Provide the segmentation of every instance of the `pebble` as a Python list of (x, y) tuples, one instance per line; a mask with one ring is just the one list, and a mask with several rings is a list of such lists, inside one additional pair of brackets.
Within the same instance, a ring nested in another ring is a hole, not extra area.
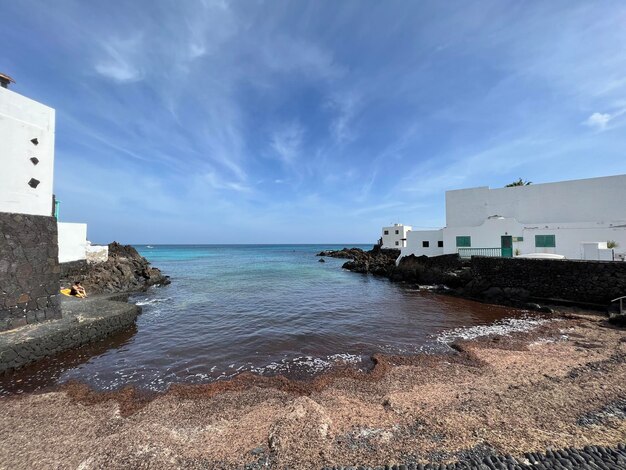
[[(503, 455), (488, 455), (479, 460), (473, 458), (449, 464), (431, 463), (382, 465), (374, 467), (368, 466), (359, 466), (358, 470), (363, 468), (368, 470), (382, 468), (389, 470), (433, 470), (438, 469), (455, 470), (459, 469), (476, 470), (621, 470), (626, 470), (626, 444), (619, 444), (615, 447), (587, 446), (581, 449), (568, 448), (557, 450), (548, 449), (545, 453), (535, 452), (524, 453), (525, 458), (518, 460), (509, 454)], [(357, 467), (348, 467), (337, 466), (333, 467), (324, 467), (324, 469), (353, 469)]]

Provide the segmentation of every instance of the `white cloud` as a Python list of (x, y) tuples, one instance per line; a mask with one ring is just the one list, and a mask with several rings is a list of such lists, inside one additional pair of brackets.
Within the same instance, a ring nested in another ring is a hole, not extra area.
[(272, 71), (283, 73), (299, 73), (309, 78), (325, 80), (337, 79), (345, 74), (345, 70), (343, 66), (336, 62), (331, 52), (315, 43), (281, 35), (278, 35), (267, 40), (261, 49), (263, 65)]
[(588, 118), (584, 123), (588, 126), (595, 129), (600, 130), (605, 130), (608, 124), (611, 120), (613, 118), (610, 114), (606, 113), (600, 113), (596, 112), (591, 115)]
[(94, 68), (97, 73), (105, 77), (121, 83), (138, 81), (144, 78), (143, 69), (138, 65), (139, 61), (138, 57), (141, 50), (142, 42), (141, 35), (128, 38), (110, 38), (103, 43), (104, 55), (95, 63)]
[(222, 175), (220, 175), (213, 171), (209, 171), (203, 174), (203, 180), (207, 185), (213, 189), (218, 190), (230, 190), (238, 192), (250, 192), (251, 188), (243, 183), (234, 181), (228, 181), (224, 179)]
[(354, 92), (340, 94), (335, 96), (328, 102), (327, 106), (337, 113), (335, 119), (331, 122), (330, 127), (331, 132), (338, 143), (342, 143), (347, 141), (354, 140), (355, 136), (350, 126), (360, 104), (360, 100)]
[(301, 150), (304, 131), (302, 127), (297, 122), (292, 122), (273, 132), (270, 144), (272, 148), (283, 162), (288, 163), (293, 163), (297, 158)]

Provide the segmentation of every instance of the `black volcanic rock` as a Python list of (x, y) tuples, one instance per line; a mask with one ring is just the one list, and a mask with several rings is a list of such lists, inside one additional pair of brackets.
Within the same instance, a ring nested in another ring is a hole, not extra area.
[(106, 262), (90, 264), (83, 262), (62, 264), (61, 287), (68, 287), (78, 279), (89, 293), (118, 292), (125, 292), (142, 291), (153, 285), (165, 285), (170, 283), (169, 276), (163, 275), (159, 269), (151, 266), (149, 262), (137, 252), (134, 247), (113, 242), (109, 246), (109, 256)]
[(389, 276), (394, 269), (396, 260), (400, 254), (400, 250), (394, 249), (383, 249), (379, 246), (375, 245), (372, 250), (366, 251), (356, 248), (339, 250), (326, 255), (341, 258), (351, 258), (351, 261), (344, 262), (343, 268), (351, 271), (365, 274), (369, 273), (382, 276)]

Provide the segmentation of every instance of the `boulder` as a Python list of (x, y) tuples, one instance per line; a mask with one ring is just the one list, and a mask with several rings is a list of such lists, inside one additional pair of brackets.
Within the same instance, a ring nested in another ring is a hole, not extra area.
[(169, 277), (162, 274), (158, 268), (152, 267), (148, 261), (138, 253), (134, 247), (113, 242), (109, 246), (109, 256), (107, 262), (89, 264), (85, 262), (78, 263), (74, 262), (62, 266), (61, 281), (61, 287), (68, 287), (75, 281), (80, 281), (88, 293), (131, 292), (144, 290), (153, 285), (165, 285), (170, 283)]

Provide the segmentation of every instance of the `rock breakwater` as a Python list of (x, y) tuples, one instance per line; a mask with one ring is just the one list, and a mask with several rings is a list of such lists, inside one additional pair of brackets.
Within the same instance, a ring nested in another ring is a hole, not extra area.
[(377, 245), (372, 250), (366, 251), (359, 248), (344, 248), (341, 250), (331, 250), (319, 252), (317, 256), (324, 256), (338, 258), (349, 259), (351, 260), (344, 263), (343, 268), (355, 272), (366, 274), (372, 274), (382, 276), (390, 276), (394, 270), (396, 261), (400, 254), (400, 250), (394, 249), (384, 249)]
[(165, 285), (170, 283), (169, 277), (163, 274), (158, 268), (152, 267), (148, 261), (138, 253), (134, 247), (113, 242), (109, 246), (109, 256), (107, 262), (90, 264), (83, 261), (79, 262), (67, 263), (61, 266), (61, 287), (68, 287), (75, 281), (79, 279), (89, 293), (109, 293), (142, 291), (153, 285)]

